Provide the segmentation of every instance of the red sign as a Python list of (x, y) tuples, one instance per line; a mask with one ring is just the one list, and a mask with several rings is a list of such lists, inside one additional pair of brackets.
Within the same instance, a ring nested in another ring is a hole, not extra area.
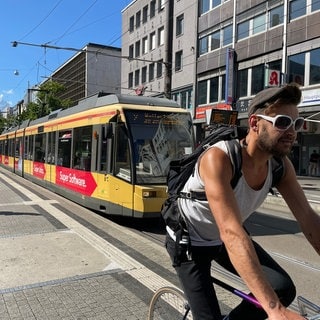
[(266, 68), (266, 74), (267, 76), (265, 84), (266, 87), (276, 87), (280, 86), (281, 80), (281, 73), (280, 71)]
[(44, 179), (46, 172), (45, 166), (44, 163), (37, 162), (33, 162), (33, 175), (37, 177), (37, 178)]
[(97, 185), (90, 171), (89, 172), (77, 170), (61, 167), (56, 167), (56, 184), (66, 188), (85, 195), (89, 196), (93, 193), (97, 186)]
[(4, 163), (5, 165), (9, 165), (9, 157), (8, 156), (4, 156)]

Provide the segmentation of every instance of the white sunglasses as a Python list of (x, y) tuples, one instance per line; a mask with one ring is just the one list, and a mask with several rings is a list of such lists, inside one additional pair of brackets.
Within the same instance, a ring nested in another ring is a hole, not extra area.
[(273, 127), (280, 131), (285, 131), (291, 127), (293, 125), (295, 131), (300, 131), (304, 123), (304, 119), (303, 117), (299, 117), (294, 120), (289, 116), (285, 115), (278, 115), (274, 117), (266, 116), (267, 115), (256, 114), (256, 116), (268, 121), (272, 123)]

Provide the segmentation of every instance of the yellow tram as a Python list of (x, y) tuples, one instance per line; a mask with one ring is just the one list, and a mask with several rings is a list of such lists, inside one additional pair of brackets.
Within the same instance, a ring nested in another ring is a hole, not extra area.
[(96, 94), (81, 101), (74, 107), (64, 110), (58, 110), (47, 116), (33, 121), (25, 121), (20, 126), (3, 132), (0, 136), (0, 165), (5, 168), (86, 207), (109, 214), (142, 218), (158, 216), (162, 204), (166, 198), (166, 177), (170, 161), (192, 151), (194, 146), (194, 135), (190, 113), (171, 100), (159, 98), (136, 96)]

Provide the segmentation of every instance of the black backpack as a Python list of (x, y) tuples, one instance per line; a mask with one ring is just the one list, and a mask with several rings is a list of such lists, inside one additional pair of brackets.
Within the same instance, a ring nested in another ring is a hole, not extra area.
[[(177, 234), (181, 234), (181, 230), (187, 231), (186, 225), (178, 207), (177, 202), (178, 197), (201, 200), (206, 200), (205, 192), (199, 192), (197, 191), (188, 193), (188, 194), (181, 192), (185, 184), (194, 171), (195, 165), (200, 155), (210, 146), (220, 141), (227, 141), (227, 146), (229, 150), (230, 157), (234, 170), (234, 175), (231, 182), (232, 188), (234, 188), (238, 182), (242, 174), (241, 171), (242, 160), (241, 155), (241, 147), (239, 141), (245, 137), (247, 133), (247, 129), (235, 126), (221, 125), (217, 125), (197, 148), (190, 154), (185, 156), (178, 160), (171, 161), (167, 177), (168, 197), (162, 206), (161, 213), (165, 223), (168, 226)], [(283, 161), (282, 159), (273, 157), (273, 178), (272, 187), (276, 186), (283, 175), (284, 170)]]

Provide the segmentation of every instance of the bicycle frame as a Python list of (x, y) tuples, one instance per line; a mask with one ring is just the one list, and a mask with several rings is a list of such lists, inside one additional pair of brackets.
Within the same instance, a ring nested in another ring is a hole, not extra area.
[(251, 303), (257, 307), (260, 308), (262, 308), (260, 303), (252, 296), (245, 293), (219, 280), (217, 278), (211, 277), (213, 282), (223, 288), (239, 297)]

